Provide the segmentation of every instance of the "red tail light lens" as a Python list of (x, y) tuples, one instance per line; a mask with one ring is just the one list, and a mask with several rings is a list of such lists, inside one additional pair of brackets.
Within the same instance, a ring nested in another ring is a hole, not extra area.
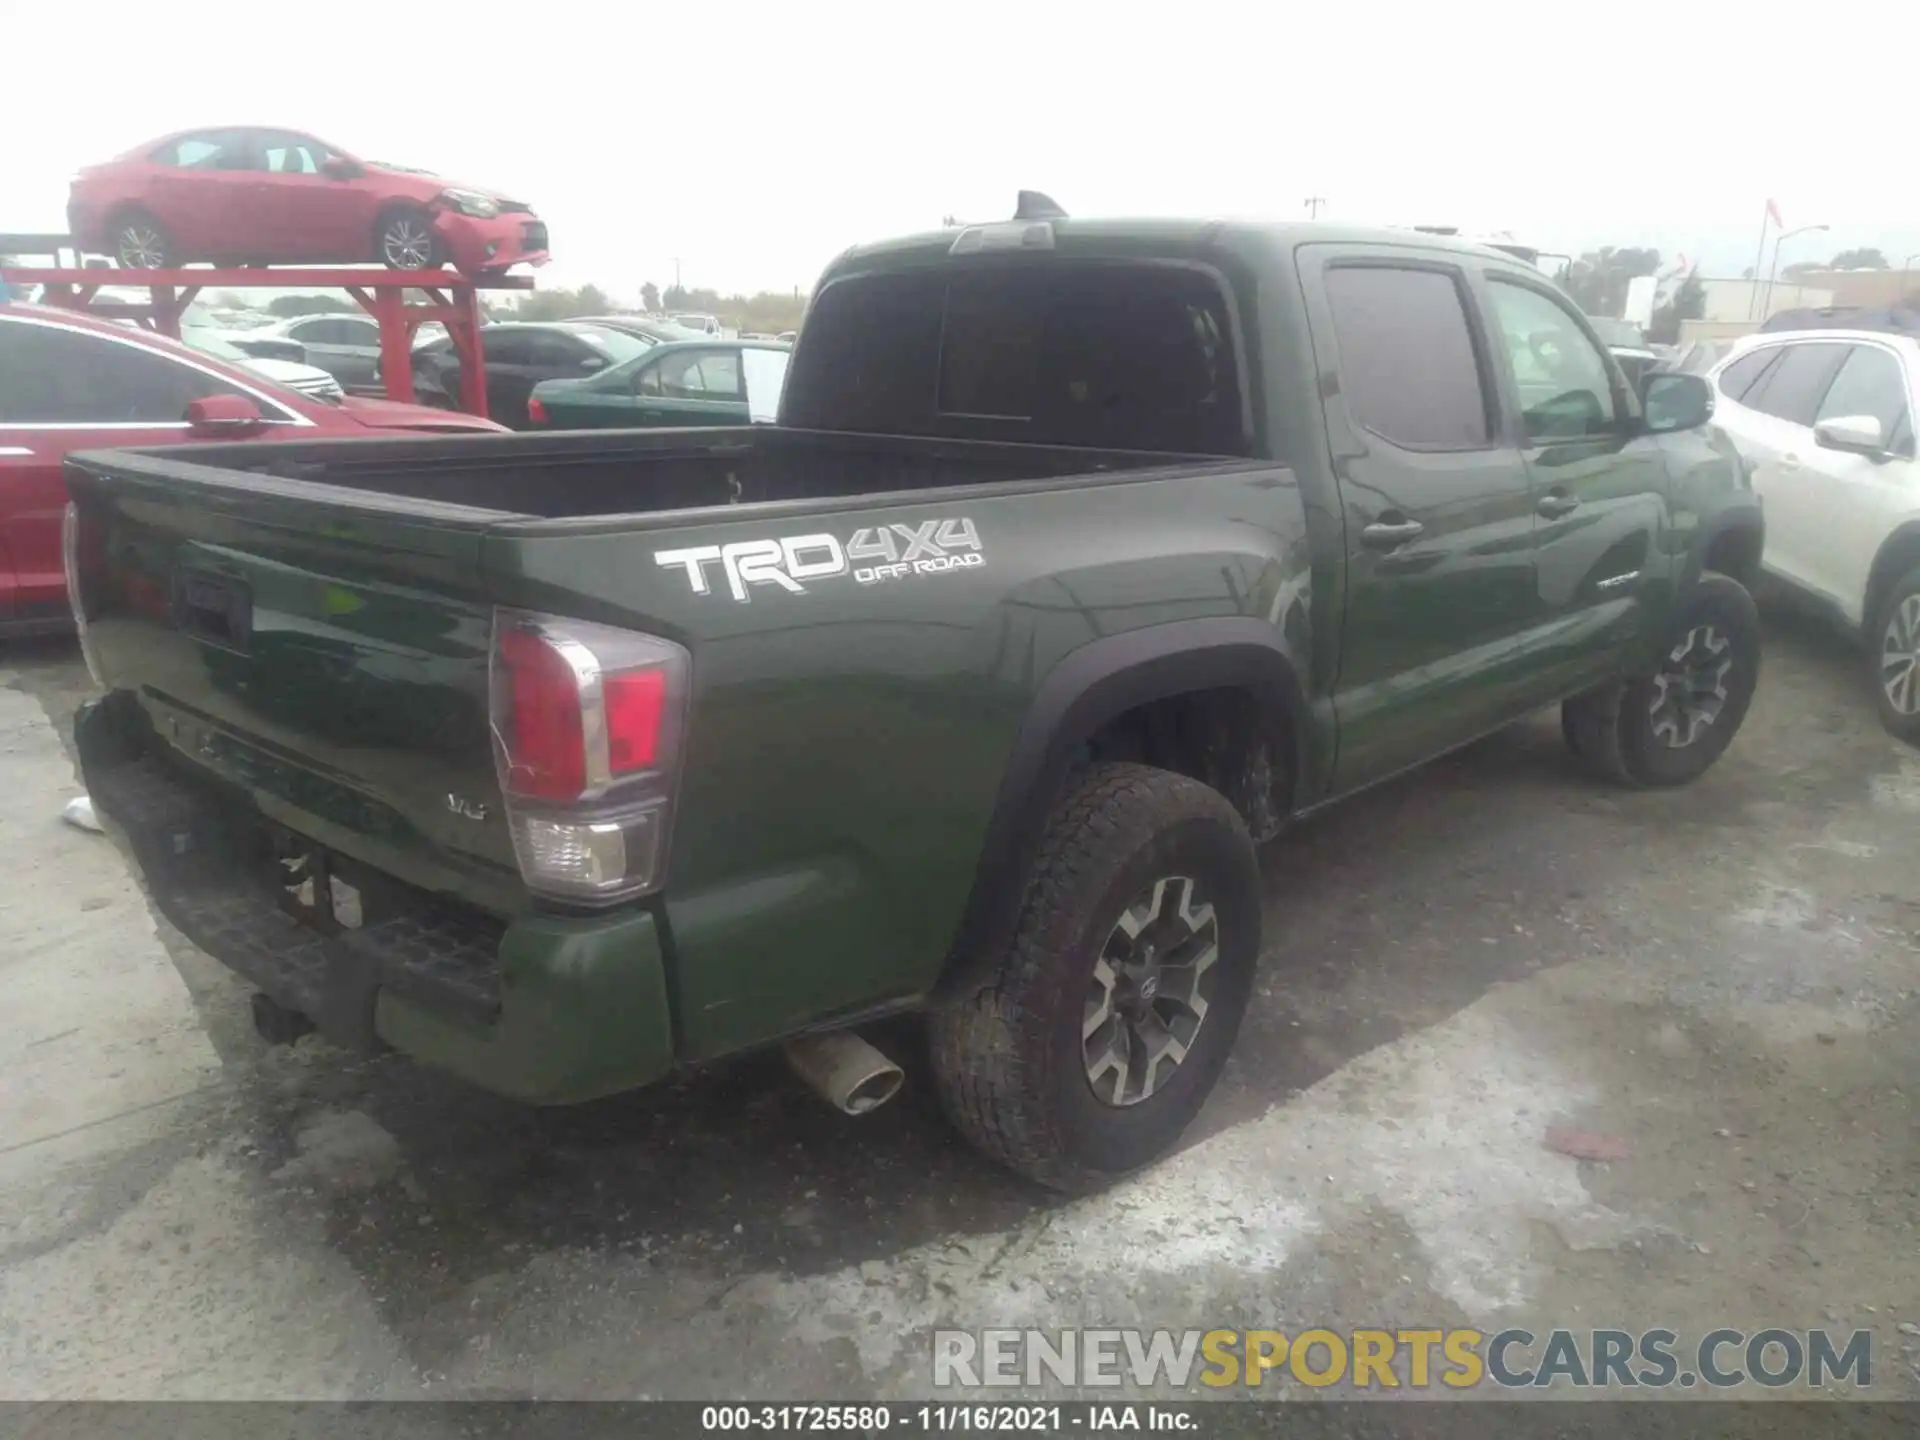
[(647, 769), (655, 763), (668, 691), (667, 675), (664, 669), (652, 668), (606, 677), (603, 689), (606, 710), (609, 769), (615, 776)]
[(498, 659), (506, 673), (508, 706), (496, 722), (511, 758), (505, 786), (513, 794), (552, 800), (576, 800), (586, 788), (586, 749), (580, 691), (575, 671), (564, 652), (537, 632), (526, 629), (508, 629), (499, 636)]
[(672, 642), (625, 629), (500, 609), (495, 616), (490, 714), (501, 790), (521, 872), (531, 889), (563, 898), (606, 904), (644, 893), (661, 885), (691, 663), (685, 650)]
[(541, 400), (536, 396), (528, 398), (527, 409), (529, 419), (534, 422), (543, 424), (548, 422), (550, 418), (548, 411)]

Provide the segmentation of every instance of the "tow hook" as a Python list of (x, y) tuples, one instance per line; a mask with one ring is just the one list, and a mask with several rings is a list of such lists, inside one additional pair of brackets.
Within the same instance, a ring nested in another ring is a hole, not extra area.
[(315, 1029), (313, 1022), (306, 1016), (280, 1003), (264, 993), (255, 993), (251, 1000), (252, 1017), (257, 1032), (263, 1040), (272, 1045), (291, 1045)]
[(877, 1109), (897, 1093), (904, 1079), (900, 1067), (852, 1031), (844, 1030), (800, 1035), (787, 1042), (783, 1050), (790, 1065), (811, 1088), (844, 1114), (857, 1116)]

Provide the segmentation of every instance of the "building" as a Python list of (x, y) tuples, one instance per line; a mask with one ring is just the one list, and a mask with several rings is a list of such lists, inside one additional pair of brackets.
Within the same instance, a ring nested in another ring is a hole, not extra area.
[(1837, 303), (1833, 291), (1811, 282), (1803, 275), (1792, 280), (1776, 279), (1770, 286), (1766, 280), (1701, 278), (1705, 299), (1701, 319), (1719, 325), (1749, 322), (1756, 328), (1769, 316), (1788, 310), (1825, 307)]
[(1839, 306), (1880, 308), (1902, 304), (1920, 304), (1920, 269), (1862, 269), (1820, 270), (1795, 270), (1794, 284), (1827, 291), (1834, 297), (1828, 303)]

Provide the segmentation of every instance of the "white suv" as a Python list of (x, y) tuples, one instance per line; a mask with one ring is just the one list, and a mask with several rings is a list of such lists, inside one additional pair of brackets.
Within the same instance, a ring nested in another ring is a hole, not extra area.
[(1920, 744), (1920, 462), (1916, 458), (1914, 414), (1920, 391), (1920, 342), (1903, 334), (1855, 330), (1813, 330), (1761, 335), (1744, 342), (1711, 373), (1718, 396), (1715, 417), (1744, 457), (1766, 515), (1765, 571), (1826, 605), (1867, 640), (1882, 720), (1893, 734)]

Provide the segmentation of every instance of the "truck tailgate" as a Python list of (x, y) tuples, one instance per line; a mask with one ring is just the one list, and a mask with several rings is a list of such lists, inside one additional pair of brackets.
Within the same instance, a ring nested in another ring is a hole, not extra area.
[(267, 818), (413, 885), (507, 914), (525, 902), (499, 798), (488, 726), (488, 673), (492, 610), (483, 593), (479, 537), (500, 512), (336, 491), (142, 456), (136, 467), (99, 454), (69, 465), (70, 545), (90, 662), (108, 686), (136, 694), (156, 739), (186, 761), (246, 790)]

